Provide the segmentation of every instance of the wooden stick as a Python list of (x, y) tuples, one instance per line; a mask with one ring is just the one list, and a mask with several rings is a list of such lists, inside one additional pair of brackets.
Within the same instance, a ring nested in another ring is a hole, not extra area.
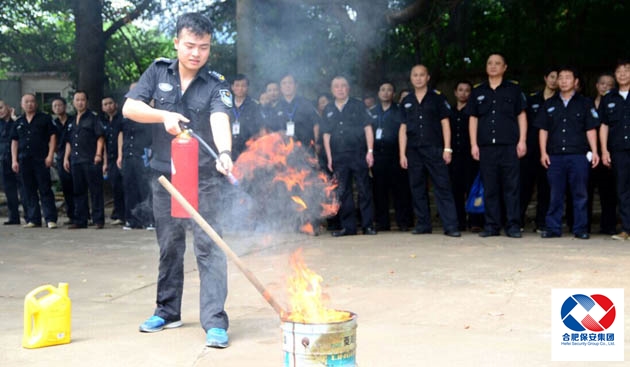
[(237, 266), (240, 270), (281, 318), (287, 314), (269, 292), (246, 266), (209, 224), (192, 206), (183, 196), (164, 176), (160, 176), (158, 180), (163, 187), (174, 197), (191, 216), (192, 218), (209, 236)]

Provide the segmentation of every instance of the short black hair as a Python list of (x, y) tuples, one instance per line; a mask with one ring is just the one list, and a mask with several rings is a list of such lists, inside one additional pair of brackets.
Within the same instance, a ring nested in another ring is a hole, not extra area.
[(67, 103), (65, 99), (59, 96), (55, 97), (50, 101), (51, 104), (58, 100), (61, 101), (64, 106), (68, 104)]
[(389, 80), (384, 80), (379, 83), (379, 90), (384, 84), (388, 84), (392, 86), (394, 94), (396, 92), (396, 88), (393, 82)]
[(573, 74), (574, 78), (579, 79), (579, 75), (577, 69), (574, 67), (570, 65), (563, 65), (565, 66), (560, 66), (557, 71), (559, 75), (562, 72), (570, 72)]
[(176, 27), (176, 33), (178, 37), (183, 29), (187, 29), (194, 34), (198, 36), (203, 36), (207, 34), (209, 35), (212, 34), (212, 24), (210, 20), (205, 16), (200, 13), (196, 12), (189, 13), (182, 14), (177, 20)]
[(264, 86), (265, 86), (265, 91), (266, 89), (270, 84), (274, 84), (278, 85), (278, 82), (273, 80), (269, 80), (271, 81), (267, 81)]
[(112, 100), (115, 104), (116, 102), (115, 98), (111, 95), (106, 95), (102, 97), (101, 101), (110, 98), (108, 99), (112, 99)]
[(460, 84), (464, 84), (468, 85), (471, 89), (471, 90), (473, 89), (473, 85), (471, 81), (467, 80), (458, 80), (455, 85), (454, 90), (456, 90)]
[(614, 68), (615, 72), (619, 67), (627, 65), (630, 65), (630, 58), (619, 58), (616, 63), (615, 66), (615, 70)]
[(558, 67), (556, 66), (551, 66), (544, 69), (544, 77), (548, 77), (552, 72), (558, 72)]
[(288, 77), (291, 77), (296, 84), (298, 83), (298, 82), (294, 74), (295, 73), (289, 72), (285, 72), (287, 73), (282, 74), (280, 78), (278, 80), (279, 82)]
[(90, 100), (89, 99), (88, 93), (84, 90), (76, 90), (73, 96), (81, 93), (85, 95), (86, 99), (86, 100)]
[(498, 52), (490, 52), (487, 59), (489, 59), (491, 56), (496, 55), (502, 58), (504, 63), (507, 65), (507, 60), (506, 56), (502, 53), (497, 51)]
[(249, 87), (249, 80), (245, 74), (239, 73), (240, 74), (236, 74), (234, 78), (232, 80), (231, 84), (233, 84), (237, 81), (240, 81), (245, 80), (245, 81)]

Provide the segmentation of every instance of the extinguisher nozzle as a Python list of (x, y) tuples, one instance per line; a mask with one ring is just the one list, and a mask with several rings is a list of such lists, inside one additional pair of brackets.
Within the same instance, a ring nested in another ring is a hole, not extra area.
[(230, 183), (234, 186), (239, 186), (239, 182), (234, 175), (230, 172), (227, 175), (227, 177)]

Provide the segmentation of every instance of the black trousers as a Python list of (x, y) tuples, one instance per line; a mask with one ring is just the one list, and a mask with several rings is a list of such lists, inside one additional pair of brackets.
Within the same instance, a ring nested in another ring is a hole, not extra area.
[(588, 227), (590, 232), (592, 220), (594, 192), (596, 188), (599, 194), (601, 207), (600, 227), (599, 229), (600, 233), (612, 234), (616, 233), (617, 221), (617, 200), (615, 176), (612, 169), (606, 167), (602, 164), (600, 164), (591, 171), (588, 188), (588, 202), (587, 206), (588, 216)]
[(42, 216), (42, 208), (46, 222), (57, 222), (57, 213), (54, 196), (51, 184), (50, 170), (45, 164), (44, 160), (24, 158), (19, 160), (19, 172), (24, 186), (26, 213), (26, 220), (41, 226)]
[(505, 206), (506, 226), (506, 231), (520, 231), (520, 162), (516, 152), (516, 145), (502, 145), (500, 146), (486, 146), (480, 147), (480, 170), (484, 188), (485, 213), (484, 217), (486, 230), (495, 232), (500, 230), (502, 221), (501, 216), (501, 198)]
[(152, 204), (151, 185), (151, 172), (150, 168), (144, 166), (144, 162), (141, 157), (129, 156), (123, 157), (122, 172), (122, 178), (125, 204), (124, 205), (125, 212), (124, 217), (129, 226), (133, 228), (142, 228), (154, 224)]
[(417, 219), (416, 228), (426, 232), (431, 231), (431, 218), (429, 210), (429, 198), (427, 194), (427, 179), (430, 177), (434, 187), (434, 191), (438, 212), (443, 223), (444, 231), (450, 231), (457, 230), (458, 226), (456, 210), (449, 176), (448, 167), (443, 159), (443, 149), (440, 147), (417, 147), (409, 146), (406, 151), (408, 163), (408, 169), (409, 179), (412, 197), (413, 209)]
[(71, 165), (71, 172), (73, 180), (75, 213), (74, 218), (74, 223), (81, 226), (87, 225), (89, 214), (88, 191), (90, 196), (92, 220), (94, 224), (104, 224), (104, 208), (103, 187), (102, 164), (96, 165), (92, 163), (79, 163)]
[(630, 167), (630, 150), (618, 152), (612, 152), (611, 156), (617, 187), (617, 194), (619, 205), (619, 213), (621, 217), (622, 230), (630, 234), (630, 170), (627, 168)]
[(407, 172), (400, 167), (399, 160), (397, 155), (376, 155), (374, 159), (374, 164), (372, 168), (373, 178), (373, 187), (374, 205), (375, 211), (374, 215), (377, 228), (381, 230), (390, 230), (390, 196), (392, 197), (395, 211), (395, 220), (399, 228), (408, 228), (412, 226), (413, 216), (410, 197), (411, 197)]
[(520, 160), (520, 189), (521, 227), (525, 227), (526, 216), (527, 208), (532, 198), (535, 187), (537, 195), (535, 225), (537, 229), (541, 229), (545, 227), (545, 218), (549, 208), (550, 198), (550, 190), (546, 170), (540, 162), (540, 158), (539, 154), (529, 152), (526, 156)]
[(64, 198), (64, 202), (68, 218), (72, 221), (74, 218), (75, 209), (74, 202), (74, 195), (73, 182), (72, 175), (64, 170), (63, 165), (63, 159), (56, 159), (56, 166), (61, 186), (62, 191)]
[(113, 209), (111, 215), (111, 219), (125, 220), (124, 190), (123, 186), (122, 175), (120, 170), (116, 164), (116, 159), (110, 159), (109, 162), (107, 171), (108, 175), (107, 180), (111, 186), (113, 198)]
[(453, 153), (451, 164), (448, 165), (450, 178), (457, 216), (458, 226), (459, 230), (464, 230), (468, 227), (483, 227), (483, 214), (469, 214), (468, 218), (465, 209), (465, 204), (471, 189), (473, 183), (479, 171), (479, 163), (473, 159), (469, 152)]
[[(8, 214), (8, 220), (12, 222), (20, 222), (19, 211), (19, 207), (20, 201), (18, 197), (18, 193), (19, 191), (23, 201), (25, 196), (22, 183), (19, 175), (12, 171), (11, 162), (11, 157), (2, 159), (2, 182), (7, 202)], [(23, 205), (24, 212), (26, 217), (26, 207)]]
[(351, 233), (356, 232), (357, 222), (355, 215), (355, 207), (353, 195), (353, 177), (358, 191), (358, 204), (361, 215), (361, 226), (365, 228), (373, 226), (373, 215), (374, 209), (369, 171), (364, 152), (344, 152), (333, 154), (333, 167), (334, 173), (338, 181), (338, 192), (340, 203), (339, 216), (342, 227)]

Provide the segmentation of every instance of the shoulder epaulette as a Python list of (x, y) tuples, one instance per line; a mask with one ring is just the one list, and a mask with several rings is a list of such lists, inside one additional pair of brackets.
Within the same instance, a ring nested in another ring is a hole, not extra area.
[(438, 94), (436, 95), (441, 95), (442, 94), (441, 91), (440, 91), (436, 89), (432, 90), (434, 91), (434, 93)]
[(91, 111), (92, 115), (96, 116), (94, 117), (99, 117), (99, 114), (95, 111)]
[(519, 82), (515, 80), (510, 80), (508, 81), (516, 85), (519, 85)]
[(476, 88), (483, 84), (482, 82), (476, 84), (472, 87), (475, 88)]
[(539, 93), (537, 92), (532, 92), (528, 95), (533, 96), (535, 96)]
[(225, 81), (225, 77), (221, 74), (215, 71), (208, 71), (209, 74), (216, 79), (220, 81)]
[(159, 57), (154, 60), (157, 63), (170, 63), (171, 61), (171, 59), (164, 57)]

